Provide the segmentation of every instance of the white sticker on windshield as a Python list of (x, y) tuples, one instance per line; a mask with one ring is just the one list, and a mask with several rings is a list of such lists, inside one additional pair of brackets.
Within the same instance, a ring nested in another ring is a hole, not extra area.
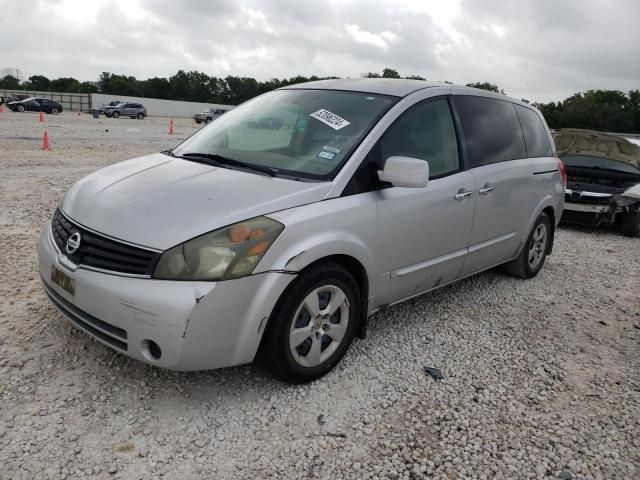
[(324, 123), (335, 130), (339, 130), (351, 124), (346, 120), (335, 114), (324, 109), (321, 109), (317, 111), (310, 114), (310, 116)]

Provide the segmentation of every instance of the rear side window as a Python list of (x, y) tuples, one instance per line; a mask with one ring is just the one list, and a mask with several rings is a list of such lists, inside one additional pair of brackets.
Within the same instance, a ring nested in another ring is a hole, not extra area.
[(523, 158), (527, 156), (524, 142), (523, 133), (513, 104), (509, 102), (486, 97), (466, 96), (455, 96), (455, 102), (465, 135), (471, 168), (494, 163)]
[(529, 157), (547, 157), (552, 155), (552, 150), (546, 130), (538, 114), (534, 111), (528, 108), (519, 105), (515, 105), (516, 111), (520, 120), (525, 140), (527, 152)]

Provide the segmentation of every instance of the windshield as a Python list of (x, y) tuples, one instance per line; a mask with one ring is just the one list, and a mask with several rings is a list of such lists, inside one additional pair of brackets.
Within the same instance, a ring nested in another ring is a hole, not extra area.
[(606, 158), (581, 155), (570, 155), (562, 157), (562, 161), (566, 167), (602, 169), (620, 171), (618, 172), (640, 175), (640, 170), (629, 164)]
[(177, 156), (193, 153), (202, 153), (224, 157), (252, 165), (267, 167), (279, 175), (325, 180), (334, 177), (364, 136), (382, 115), (397, 99), (393, 97), (360, 93), (319, 90), (281, 90), (267, 93), (231, 110), (178, 146), (172, 153)]

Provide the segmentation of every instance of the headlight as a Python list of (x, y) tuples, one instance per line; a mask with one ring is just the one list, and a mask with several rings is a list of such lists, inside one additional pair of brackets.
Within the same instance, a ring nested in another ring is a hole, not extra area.
[(284, 228), (279, 222), (265, 217), (256, 218), (225, 227), (188, 241), (169, 250), (162, 255), (155, 269), (153, 277), (159, 279), (184, 280), (222, 280), (240, 277), (251, 274), (256, 265)]

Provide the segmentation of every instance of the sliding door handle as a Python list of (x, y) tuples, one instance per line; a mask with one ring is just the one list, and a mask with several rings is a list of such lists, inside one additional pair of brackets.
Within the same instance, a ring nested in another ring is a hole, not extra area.
[(473, 195), (473, 192), (471, 191), (465, 191), (462, 189), (461, 189), (457, 192), (459, 193), (454, 194), (454, 198), (457, 200), (461, 201)]
[(479, 194), (482, 195), (487, 195), (495, 189), (495, 187), (488, 183), (487, 183), (479, 190)]

